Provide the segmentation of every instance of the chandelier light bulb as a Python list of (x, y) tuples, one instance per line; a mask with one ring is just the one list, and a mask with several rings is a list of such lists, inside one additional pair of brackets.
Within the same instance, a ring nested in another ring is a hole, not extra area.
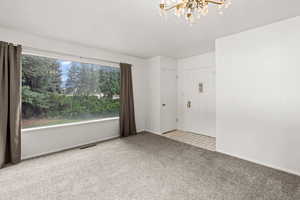
[(181, 10), (180, 9), (176, 9), (175, 11), (175, 15), (178, 17), (182, 16), (181, 15)]
[(185, 9), (181, 9), (181, 15), (185, 15)]
[(204, 14), (205, 17), (208, 13), (208, 10), (206, 10)]
[(188, 22), (188, 15), (186, 13), (185, 18)]
[(206, 6), (203, 10), (202, 8), (202, 15), (205, 16), (208, 14), (208, 8)]
[(189, 15), (187, 20), (190, 26), (192, 26), (194, 22), (194, 16), (191, 14)]
[(193, 14), (189, 19), (189, 20), (191, 24), (194, 23), (194, 19)]
[(166, 13), (164, 9), (160, 9), (160, 13), (159, 11), (160, 16), (165, 17), (166, 15)]
[(180, 5), (177, 5), (175, 11), (175, 15), (178, 17), (180, 17), (182, 12)]

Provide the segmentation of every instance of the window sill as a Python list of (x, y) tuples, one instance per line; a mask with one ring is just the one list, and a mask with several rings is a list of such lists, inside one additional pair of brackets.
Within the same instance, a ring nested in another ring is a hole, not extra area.
[(66, 127), (71, 126), (75, 126), (87, 124), (103, 122), (119, 120), (119, 117), (111, 117), (113, 118), (108, 118), (93, 120), (78, 122), (70, 123), (55, 125), (48, 126), (44, 126), (33, 128), (26, 128), (21, 130), (22, 133), (27, 133), (29, 132), (42, 130), (56, 128)]

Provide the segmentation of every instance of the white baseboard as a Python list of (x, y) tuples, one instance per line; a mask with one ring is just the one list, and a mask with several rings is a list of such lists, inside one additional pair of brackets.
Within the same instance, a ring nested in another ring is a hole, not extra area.
[(144, 129), (145, 132), (154, 133), (152, 134), (162, 135), (162, 133), (159, 133), (159, 132), (148, 129)]
[[(251, 159), (236, 155), (232, 154), (231, 154), (227, 152), (216, 150), (216, 152), (223, 154), (240, 159), (247, 161), (264, 166), (270, 168), (287, 173), (298, 176), (300, 176), (300, 172), (297, 172), (292, 170), (279, 167), (266, 164), (262, 162), (256, 161), (258, 160)], [(160, 133), (147, 129), (143, 130), (145, 131), (153, 134), (162, 135), (162, 133)]]
[(292, 170), (279, 167), (267, 164), (264, 163), (256, 160), (247, 158), (237, 155), (232, 154), (227, 152), (221, 151), (220, 152), (217, 148), (216, 152), (220, 153), (233, 157), (247, 161), (260, 165), (280, 171), (294, 175), (299, 176), (300, 176), (300, 172), (297, 172)]

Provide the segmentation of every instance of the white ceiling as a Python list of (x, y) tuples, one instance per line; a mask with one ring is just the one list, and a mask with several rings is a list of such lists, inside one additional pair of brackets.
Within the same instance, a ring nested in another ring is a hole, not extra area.
[(171, 12), (166, 22), (158, 15), (158, 8), (159, 0), (54, 0), (0, 0), (0, 25), (47, 37), (118, 52), (145, 58), (160, 55), (180, 58), (194, 55), (214, 50), (214, 41), (216, 38), (267, 24), (287, 18), (300, 15), (300, 0), (233, 0), (232, 6), (226, 10), (223, 16), (217, 15), (217, 10), (213, 7), (210, 8), (208, 16), (204, 17), (196, 24), (191, 27), (182, 20), (177, 19)]

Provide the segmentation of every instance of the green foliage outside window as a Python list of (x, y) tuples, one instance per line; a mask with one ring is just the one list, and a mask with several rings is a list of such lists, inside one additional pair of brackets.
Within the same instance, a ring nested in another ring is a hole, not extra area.
[(22, 60), (22, 116), (23, 128), (46, 125), (55, 124), (92, 119), (118, 116), (119, 112), (120, 73), (119, 68), (76, 62), (65, 61), (37, 56), (23, 55)]

